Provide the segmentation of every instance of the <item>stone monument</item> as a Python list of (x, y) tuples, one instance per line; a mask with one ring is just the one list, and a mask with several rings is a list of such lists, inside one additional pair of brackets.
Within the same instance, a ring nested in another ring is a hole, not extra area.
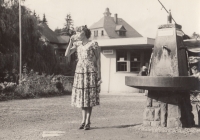
[(127, 76), (125, 80), (126, 85), (139, 88), (148, 90), (147, 99), (143, 119), (143, 124), (146, 126), (176, 127), (190, 127), (194, 125), (194, 117), (192, 113), (192, 107), (190, 101), (190, 95), (189, 91), (194, 90), (199, 88), (199, 83), (197, 78), (189, 76), (189, 68), (187, 52), (186, 48), (183, 42), (183, 36), (184, 34), (181, 29), (181, 25), (169, 23), (159, 26), (158, 29), (152, 54), (150, 61), (149, 72), (149, 76)]

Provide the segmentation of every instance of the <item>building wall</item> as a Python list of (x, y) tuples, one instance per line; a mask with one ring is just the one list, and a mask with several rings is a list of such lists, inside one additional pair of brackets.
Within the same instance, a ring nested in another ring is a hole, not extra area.
[(102, 92), (111, 93), (113, 92), (118, 93), (123, 92), (127, 93), (129, 92), (138, 93), (139, 90), (135, 88), (129, 87), (125, 85), (125, 76), (135, 76), (139, 73), (121, 72), (117, 72), (116, 69), (116, 50), (113, 50), (113, 54), (104, 54), (102, 53), (104, 49), (101, 50), (101, 64), (102, 80), (103, 82), (101, 86), (101, 90)]
[[(109, 39), (109, 37), (106, 32), (104, 28), (98, 28), (96, 29), (91, 29), (91, 38), (92, 40), (101, 39)], [(95, 32), (98, 31), (98, 35), (96, 36), (94, 36), (94, 30)], [(102, 34), (102, 30), (104, 34), (103, 36)]]

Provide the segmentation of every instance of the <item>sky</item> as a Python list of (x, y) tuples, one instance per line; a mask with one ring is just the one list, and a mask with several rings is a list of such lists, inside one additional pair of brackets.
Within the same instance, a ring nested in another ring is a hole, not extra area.
[[(57, 28), (63, 28), (65, 23), (65, 19), (67, 14), (71, 14), (72, 18), (74, 22), (74, 27), (83, 25), (87, 25), (89, 27), (94, 23), (100, 20), (103, 16), (103, 14), (106, 8), (109, 8), (113, 16), (117, 13), (119, 18), (122, 18), (141, 34), (142, 36), (146, 37), (155, 38), (156, 36), (158, 26), (167, 23), (167, 13), (157, 0), (25, 0), (25, 2), (21, 4), (24, 5), (32, 11), (35, 10), (36, 14), (40, 16), (42, 20), (44, 13), (48, 22), (49, 27), (53, 30)], [(182, 29), (186, 35), (191, 36), (193, 32), (200, 33), (200, 0), (160, 0), (169, 12), (169, 8), (170, 9), (173, 17), (178, 24), (182, 25)]]

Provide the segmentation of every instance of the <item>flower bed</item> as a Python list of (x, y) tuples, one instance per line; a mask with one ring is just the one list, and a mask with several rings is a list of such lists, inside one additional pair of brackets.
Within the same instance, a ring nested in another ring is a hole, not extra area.
[(3, 82), (5, 83), (0, 83), (0, 101), (4, 100), (19, 99), (35, 98), (42, 97), (57, 96), (62, 95), (66, 95), (71, 93), (72, 86), (73, 82), (73, 76), (53, 75), (44, 75), (30, 74), (25, 76), (24, 76), (22, 81), (21, 81), (19, 85), (17, 85), (14, 83), (9, 82), (11, 83)]

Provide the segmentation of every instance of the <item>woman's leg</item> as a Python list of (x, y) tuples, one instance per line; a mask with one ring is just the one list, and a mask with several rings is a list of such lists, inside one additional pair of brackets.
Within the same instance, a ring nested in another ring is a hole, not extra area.
[(84, 129), (84, 128), (86, 121), (86, 108), (82, 108), (82, 122), (79, 128), (80, 129)]
[(86, 112), (87, 112), (86, 119), (86, 124), (90, 124), (92, 122), (90, 120), (92, 112), (92, 107), (87, 107)]
[(82, 107), (82, 124), (85, 123), (86, 123), (86, 119), (87, 111), (86, 112), (87, 108)]

